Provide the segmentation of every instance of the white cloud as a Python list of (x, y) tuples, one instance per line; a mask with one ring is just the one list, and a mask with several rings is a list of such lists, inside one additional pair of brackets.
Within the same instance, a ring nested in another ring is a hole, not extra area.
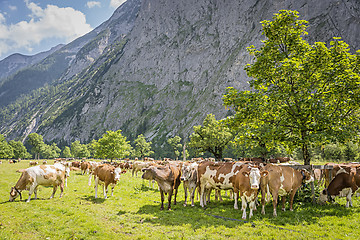
[(43, 9), (41, 7), (34, 3), (26, 1), (26, 5), (31, 12), (29, 21), (22, 21), (15, 24), (7, 25), (4, 22), (4, 16), (0, 15), (0, 55), (12, 50), (23, 48), (30, 50), (36, 45), (40, 44), (43, 39), (60, 38), (67, 42), (71, 41), (78, 37), (83, 35), (92, 30), (91, 26), (87, 24), (85, 15), (81, 12), (69, 7), (63, 8), (53, 5), (47, 5), (47, 7)]
[(0, 24), (4, 22), (5, 22), (5, 18), (3, 14), (1, 12), (0, 15)]
[(13, 11), (17, 10), (17, 7), (15, 6), (9, 5), (9, 9)]
[(111, 0), (110, 2), (110, 6), (114, 8), (118, 8), (119, 6), (125, 2), (127, 1), (125, 0)]
[(90, 1), (86, 3), (86, 6), (89, 8), (97, 7), (101, 7), (101, 3), (96, 1)]

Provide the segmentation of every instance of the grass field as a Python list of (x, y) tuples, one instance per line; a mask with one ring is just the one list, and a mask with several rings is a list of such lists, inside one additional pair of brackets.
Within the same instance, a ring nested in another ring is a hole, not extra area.
[(171, 211), (164, 210), (160, 212), (160, 196), (157, 186), (149, 188), (148, 182), (141, 179), (141, 174), (133, 178), (130, 172), (124, 173), (114, 191), (114, 196), (104, 200), (101, 189), (98, 193), (100, 198), (94, 199), (94, 186), (88, 186), (88, 175), (82, 175), (78, 172), (72, 172), (65, 189), (63, 198), (59, 198), (59, 188), (54, 199), (49, 199), (53, 188), (39, 186), (38, 195), (39, 200), (32, 200), (28, 203), (24, 202), (28, 196), (28, 192), (23, 190), (23, 200), (17, 199), (13, 202), (8, 202), (10, 188), (15, 185), (20, 176), (15, 170), (28, 167), (27, 160), (17, 164), (9, 164), (5, 161), (0, 166), (0, 239), (360, 239), (359, 225), (360, 219), (360, 202), (356, 196), (353, 201), (354, 208), (345, 209), (345, 199), (337, 200), (338, 205), (328, 205), (324, 206), (295, 202), (293, 212), (288, 211), (282, 212), (278, 206), (278, 217), (272, 217), (272, 206), (268, 202), (265, 215), (260, 214), (261, 207), (255, 212), (254, 217), (247, 222), (241, 221), (242, 211), (233, 209), (233, 200), (223, 196), (224, 202), (215, 202), (213, 198), (207, 209), (202, 209), (197, 200), (195, 207), (183, 206), (184, 197), (183, 186), (179, 186), (178, 205), (173, 205)]

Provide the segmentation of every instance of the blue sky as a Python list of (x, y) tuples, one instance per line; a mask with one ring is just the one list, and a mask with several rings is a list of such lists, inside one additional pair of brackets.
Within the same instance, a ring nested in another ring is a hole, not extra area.
[(49, 50), (52, 47), (62, 43), (66, 44), (92, 30), (105, 21), (112, 15), (116, 8), (127, 0), (31, 0), (0, 0), (0, 60), (14, 53), (19, 53), (27, 55), (33, 55), (40, 52)]

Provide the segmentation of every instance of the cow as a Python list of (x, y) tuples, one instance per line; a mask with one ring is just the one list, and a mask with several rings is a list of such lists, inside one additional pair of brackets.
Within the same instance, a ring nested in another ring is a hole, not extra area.
[(290, 211), (293, 211), (293, 200), (296, 192), (303, 182), (308, 183), (314, 180), (308, 171), (304, 170), (299, 171), (292, 168), (288, 166), (280, 166), (271, 164), (267, 164), (264, 168), (264, 170), (268, 171), (268, 175), (261, 179), (261, 189), (262, 197), (261, 201), (262, 205), (262, 214), (265, 214), (265, 199), (267, 193), (267, 200), (269, 200), (271, 193), (273, 200), (273, 216), (277, 216), (276, 208), (277, 204), (278, 196), (282, 196), (282, 210), (285, 211), (285, 206), (286, 196), (290, 195)]
[(359, 190), (360, 184), (360, 168), (352, 168), (348, 174), (344, 169), (335, 176), (330, 183), (327, 188), (324, 189), (320, 194), (319, 199), (320, 203), (330, 202), (334, 202), (335, 197), (346, 197), (347, 202), (345, 207), (353, 206), (352, 203), (352, 196), (355, 192)]
[(183, 164), (181, 168), (181, 181), (183, 181), (184, 191), (185, 196), (184, 205), (185, 207), (187, 204), (187, 200), (188, 192), (189, 190), (191, 201), (191, 206), (194, 206), (194, 199), (195, 191), (197, 186), (197, 182), (198, 178), (197, 179), (198, 171), (198, 164), (196, 163), (186, 163), (188, 164)]
[(230, 162), (216, 163), (208, 161), (204, 161), (199, 163), (198, 170), (198, 184), (200, 192), (200, 206), (205, 208), (206, 202), (206, 195), (209, 196), (211, 189), (220, 190), (228, 190), (233, 189), (233, 183), (234, 177), (239, 171), (244, 163), (242, 162)]
[(92, 174), (90, 174), (88, 183), (89, 187), (91, 184), (91, 180), (92, 176), (94, 176), (95, 186), (95, 198), (97, 198), (97, 194), (98, 186), (99, 183), (103, 185), (103, 189), (104, 199), (107, 199), (107, 191), (108, 185), (111, 185), (111, 196), (113, 196), (113, 191), (115, 186), (119, 180), (120, 178), (121, 169), (108, 164), (103, 164), (98, 166), (93, 170)]
[(92, 164), (91, 166), (90, 162), (89, 162), (83, 161), (85, 162), (81, 162), (80, 166), (81, 170), (81, 174), (84, 175), (86, 171), (87, 175), (88, 174), (92, 171)]
[(330, 166), (334, 167), (330, 170), (331, 169), (324, 169), (323, 174), (324, 172), (325, 184), (325, 188), (327, 187), (333, 178), (335, 178), (336, 175), (344, 170), (348, 173), (350, 173), (351, 169), (359, 166), (359, 164), (355, 163), (356, 164), (350, 163), (344, 163), (340, 164), (332, 163), (326, 163), (325, 166)]
[(72, 162), (71, 163), (71, 167), (80, 168), (80, 164), (82, 164), (78, 161), (74, 161)]
[(146, 168), (152, 165), (153, 163), (154, 162), (149, 162), (135, 161), (133, 164), (132, 173), (132, 177), (134, 176), (134, 172), (137, 177), (137, 173), (142, 171), (143, 168)]
[(266, 177), (269, 171), (260, 171), (260, 167), (254, 167), (247, 165), (243, 165), (239, 172), (235, 175), (233, 187), (235, 201), (234, 206), (235, 209), (238, 209), (238, 197), (240, 196), (242, 203), (242, 212), (243, 210), (242, 218), (246, 220), (246, 213), (247, 203), (249, 203), (250, 212), (249, 214), (249, 218), (253, 217), (253, 212), (256, 208), (255, 202), (257, 198), (261, 178)]
[(29, 190), (29, 196), (26, 202), (29, 202), (33, 193), (35, 193), (35, 199), (37, 199), (37, 189), (39, 185), (44, 186), (53, 186), (53, 192), (49, 199), (54, 198), (54, 196), (59, 185), (61, 190), (60, 197), (61, 198), (63, 194), (64, 188), (64, 184), (66, 176), (65, 167), (58, 165), (40, 165), (20, 170), (17, 171), (22, 173), (22, 174), (14, 187), (11, 188), (9, 201), (11, 202), (15, 200), (19, 195), (22, 200), (21, 191), (25, 190)]
[(29, 166), (34, 166), (38, 165), (38, 162), (36, 161), (29, 161)]
[(171, 199), (174, 192), (174, 205), (176, 205), (176, 198), (178, 190), (178, 186), (180, 185), (181, 181), (180, 182), (181, 172), (180, 167), (172, 164), (168, 164), (163, 166), (156, 166), (154, 165), (147, 168), (142, 169), (143, 173), (142, 178), (148, 180), (155, 180), (158, 184), (160, 190), (161, 200), (161, 210), (165, 209), (164, 208), (164, 194), (167, 195), (168, 193), (168, 210), (171, 210)]
[(43, 165), (47, 164), (47, 161), (45, 160), (44, 159), (42, 163)]

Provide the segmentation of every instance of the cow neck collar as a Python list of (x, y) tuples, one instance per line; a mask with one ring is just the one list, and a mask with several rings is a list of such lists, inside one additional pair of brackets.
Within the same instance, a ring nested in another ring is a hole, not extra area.
[(303, 171), (300, 171), (302, 175), (302, 180), (303, 182), (306, 178), (306, 176)]
[(20, 191), (14, 186), (15, 191), (20, 195), (20, 200), (22, 200), (22, 195)]

